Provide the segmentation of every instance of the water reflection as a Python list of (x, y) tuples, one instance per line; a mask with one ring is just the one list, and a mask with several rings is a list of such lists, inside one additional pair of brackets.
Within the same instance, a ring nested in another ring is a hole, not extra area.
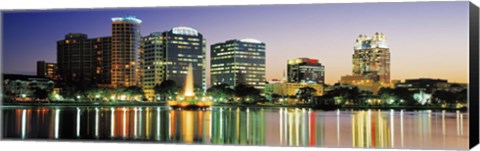
[(468, 145), (468, 114), (460, 112), (434, 111), (389, 111), (372, 110), (350, 111), (316, 111), (309, 109), (281, 108), (270, 109), (256, 108), (213, 108), (209, 110), (194, 111), (176, 110), (171, 110), (165, 107), (85, 107), (65, 108), (55, 107), (51, 108), (40, 107), (36, 108), (13, 108), (3, 109), (4, 138), (31, 139), (74, 139), (129, 140), (154, 141), (169, 143), (182, 143), (260, 145), (301, 146), (344, 147), (387, 148), (466, 149)]

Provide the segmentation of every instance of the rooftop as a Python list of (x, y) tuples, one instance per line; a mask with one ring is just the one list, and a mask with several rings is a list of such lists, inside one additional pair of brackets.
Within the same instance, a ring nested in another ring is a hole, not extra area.
[(40, 81), (47, 81), (51, 80), (51, 79), (43, 77), (41, 77), (33, 75), (28, 75), (12, 74), (3, 74), (3, 79), (6, 80), (6, 79), (13, 80), (21, 80), (26, 81), (31, 80), (31, 81), (35, 80)]
[(238, 41), (249, 43), (259, 43), (257, 44), (264, 43), (256, 39), (250, 38), (244, 38), (246, 39), (241, 39)]
[(142, 23), (142, 21), (134, 16), (127, 15), (129, 16), (119, 17), (115, 17), (111, 19), (113, 23), (114, 22), (127, 22), (138, 23), (138, 24)]
[(198, 36), (199, 32), (195, 29), (190, 27), (183, 26), (180, 26), (172, 28), (172, 30), (171, 30), (173, 34), (183, 35), (192, 36)]

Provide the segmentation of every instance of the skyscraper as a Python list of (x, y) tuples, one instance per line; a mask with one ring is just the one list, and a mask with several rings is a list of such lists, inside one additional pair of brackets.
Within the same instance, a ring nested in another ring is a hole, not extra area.
[(111, 86), (116, 87), (124, 87), (133, 86), (137, 85), (137, 81), (138, 75), (137, 71), (139, 55), (140, 38), (140, 25), (142, 21), (133, 16), (127, 16), (123, 17), (118, 17), (112, 18), (112, 27), (111, 50)]
[(111, 67), (110, 62), (111, 58), (110, 55), (111, 37), (101, 37), (88, 39), (87, 35), (82, 33), (70, 33), (65, 36), (65, 39), (57, 42), (57, 60), (58, 68), (57, 70), (58, 74), (63, 81), (69, 84), (94, 85), (100, 84), (101, 85), (110, 85), (110, 71)]
[(86, 85), (90, 84), (94, 84), (95, 74), (95, 68), (96, 66), (94, 58), (95, 53), (92, 48), (92, 41), (88, 39), (86, 34), (78, 33), (70, 33), (66, 35), (64, 40), (57, 41), (57, 55), (58, 73), (61, 79), (67, 83), (79, 85), (78, 84)]
[(360, 35), (356, 40), (354, 48), (354, 53), (352, 57), (353, 66), (352, 75), (341, 76), (340, 84), (345, 84), (357, 86), (359, 89), (363, 90), (372, 91), (375, 95), (381, 87), (390, 87), (390, 54), (388, 44), (386, 38), (383, 33), (376, 32), (372, 37), (368, 37), (365, 35)]
[(365, 35), (360, 35), (357, 39), (354, 47), (353, 62), (353, 75), (365, 76), (369, 77), (375, 81), (379, 81), (383, 83), (390, 83), (390, 54), (389, 49), (386, 38), (383, 33), (376, 32), (372, 37), (368, 37)]
[(56, 80), (58, 79), (57, 72), (57, 64), (55, 63), (48, 63), (42, 60), (43, 61), (37, 61), (37, 76), (42, 77), (47, 77)]
[(144, 52), (142, 58), (143, 56), (143, 61), (142, 68), (144, 72), (142, 78), (143, 82), (143, 88), (145, 95), (149, 98), (155, 94), (153, 89), (155, 85), (158, 85), (165, 80), (166, 76), (165, 66), (166, 68), (165, 59), (165, 53), (163, 47), (164, 47), (163, 42), (163, 38), (162, 33), (158, 32), (154, 32), (142, 38), (142, 48)]
[(288, 74), (288, 82), (295, 83), (312, 83), (323, 84), (325, 80), (325, 68), (317, 59), (303, 58), (296, 58), (298, 59), (294, 59), (288, 60), (287, 68)]
[(252, 39), (235, 39), (211, 45), (211, 69), (210, 67), (211, 83), (212, 85), (227, 84), (233, 87), (239, 84), (244, 84), (253, 86), (258, 89), (264, 89), (265, 81), (265, 43), (258, 40)]
[(152, 33), (150, 35), (143, 37), (143, 59), (142, 70), (144, 71), (143, 80), (143, 87), (147, 96), (153, 96), (153, 86), (160, 84), (165, 80), (172, 80), (176, 82), (177, 86), (183, 86), (185, 81), (188, 67), (190, 63), (192, 63), (194, 87), (206, 90), (205, 60), (206, 46), (205, 48), (206, 41), (203, 37), (203, 35), (196, 30), (190, 27), (175, 27), (170, 30), (162, 33), (158, 32)]

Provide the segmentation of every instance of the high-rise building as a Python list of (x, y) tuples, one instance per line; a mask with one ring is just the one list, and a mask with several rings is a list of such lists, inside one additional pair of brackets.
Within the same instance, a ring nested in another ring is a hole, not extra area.
[(256, 87), (255, 88), (263, 90), (266, 81), (265, 76), (265, 43), (258, 40), (252, 39), (235, 39), (211, 45), (211, 69), (210, 67), (211, 83), (212, 85), (227, 84), (233, 87), (239, 84), (244, 84)]
[(206, 41), (203, 37), (203, 35), (196, 30), (190, 27), (175, 27), (170, 30), (162, 33), (158, 32), (152, 33), (149, 35), (142, 38), (143, 47), (142, 63), (143, 77), (143, 88), (147, 96), (153, 96), (153, 86), (160, 84), (165, 80), (172, 80), (176, 82), (177, 86), (183, 86), (185, 81), (188, 67), (190, 63), (192, 64), (194, 85), (194, 88), (206, 90), (205, 60), (206, 46), (205, 48)]
[(92, 42), (93, 50), (95, 54), (94, 56), (95, 64), (96, 83), (101, 86), (109, 86), (111, 82), (111, 37), (100, 37), (98, 38), (94, 38), (90, 39)]
[(390, 53), (387, 41), (383, 33), (376, 32), (372, 37), (368, 37), (365, 35), (360, 35), (357, 39), (354, 47), (353, 62), (353, 75), (360, 76), (366, 76), (370, 77), (375, 81), (379, 81), (382, 83), (390, 83)]
[(70, 33), (65, 36), (65, 39), (57, 41), (57, 55), (58, 73), (62, 81), (72, 84), (81, 84), (83, 85), (94, 84), (95, 78), (96, 78), (95, 71), (96, 64), (95, 59), (95, 53), (92, 48), (92, 41), (88, 39), (86, 34), (78, 33)]
[(165, 70), (166, 66), (165, 61), (166, 63), (165, 53), (163, 47), (164, 47), (163, 40), (164, 38), (160, 32), (154, 32), (142, 38), (142, 48), (144, 52), (142, 56), (143, 60), (142, 68), (144, 72), (142, 77), (143, 89), (145, 94), (147, 98), (151, 98), (154, 94), (154, 89), (153, 91), (154, 86), (162, 83), (166, 78), (166, 72)]
[(323, 84), (325, 80), (325, 68), (317, 59), (303, 58), (296, 58), (298, 59), (294, 59), (288, 60), (287, 70), (288, 72), (288, 82), (295, 83), (312, 83)]
[(95, 85), (106, 85), (110, 84), (110, 71), (111, 67), (110, 60), (111, 60), (110, 55), (111, 37), (88, 38), (86, 34), (78, 33), (70, 33), (65, 36), (65, 39), (57, 42), (57, 58), (58, 74), (63, 81), (70, 84)]
[(58, 79), (57, 72), (57, 64), (55, 63), (48, 63), (42, 60), (43, 61), (37, 61), (37, 76), (42, 77), (47, 77), (56, 80)]
[(390, 78), (390, 54), (388, 44), (386, 38), (383, 33), (376, 32), (372, 37), (368, 37), (365, 35), (360, 35), (356, 40), (354, 48), (354, 53), (352, 57), (353, 67), (352, 75), (342, 76), (340, 82), (338, 83), (352, 85), (359, 87), (362, 90), (372, 91), (375, 95), (381, 87), (391, 87)]
[(112, 27), (111, 50), (111, 87), (123, 87), (134, 86), (138, 84), (138, 75), (137, 70), (139, 65), (138, 61), (139, 57), (140, 35), (140, 25), (142, 21), (133, 16), (127, 16), (123, 17), (118, 17), (112, 18)]

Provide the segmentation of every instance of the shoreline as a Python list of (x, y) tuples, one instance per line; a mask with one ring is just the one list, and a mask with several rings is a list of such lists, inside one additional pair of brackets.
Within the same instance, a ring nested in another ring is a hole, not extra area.
[[(378, 109), (383, 110), (435, 110), (460, 111), (464, 112), (468, 111), (468, 108), (437, 107), (431, 106), (336, 106), (332, 105), (326, 106), (302, 105), (276, 104), (246, 105), (248, 104), (216, 104), (211, 107), (228, 107), (251, 108), (304, 108), (318, 110), (338, 110), (336, 109), (345, 110), (351, 110), (349, 109), (358, 110)], [(2, 103), (1, 108), (8, 108), (31, 107), (150, 107), (168, 107), (165, 102), (127, 102), (105, 103), (79, 102), (71, 103), (73, 102), (62, 102), (60, 103)]]

